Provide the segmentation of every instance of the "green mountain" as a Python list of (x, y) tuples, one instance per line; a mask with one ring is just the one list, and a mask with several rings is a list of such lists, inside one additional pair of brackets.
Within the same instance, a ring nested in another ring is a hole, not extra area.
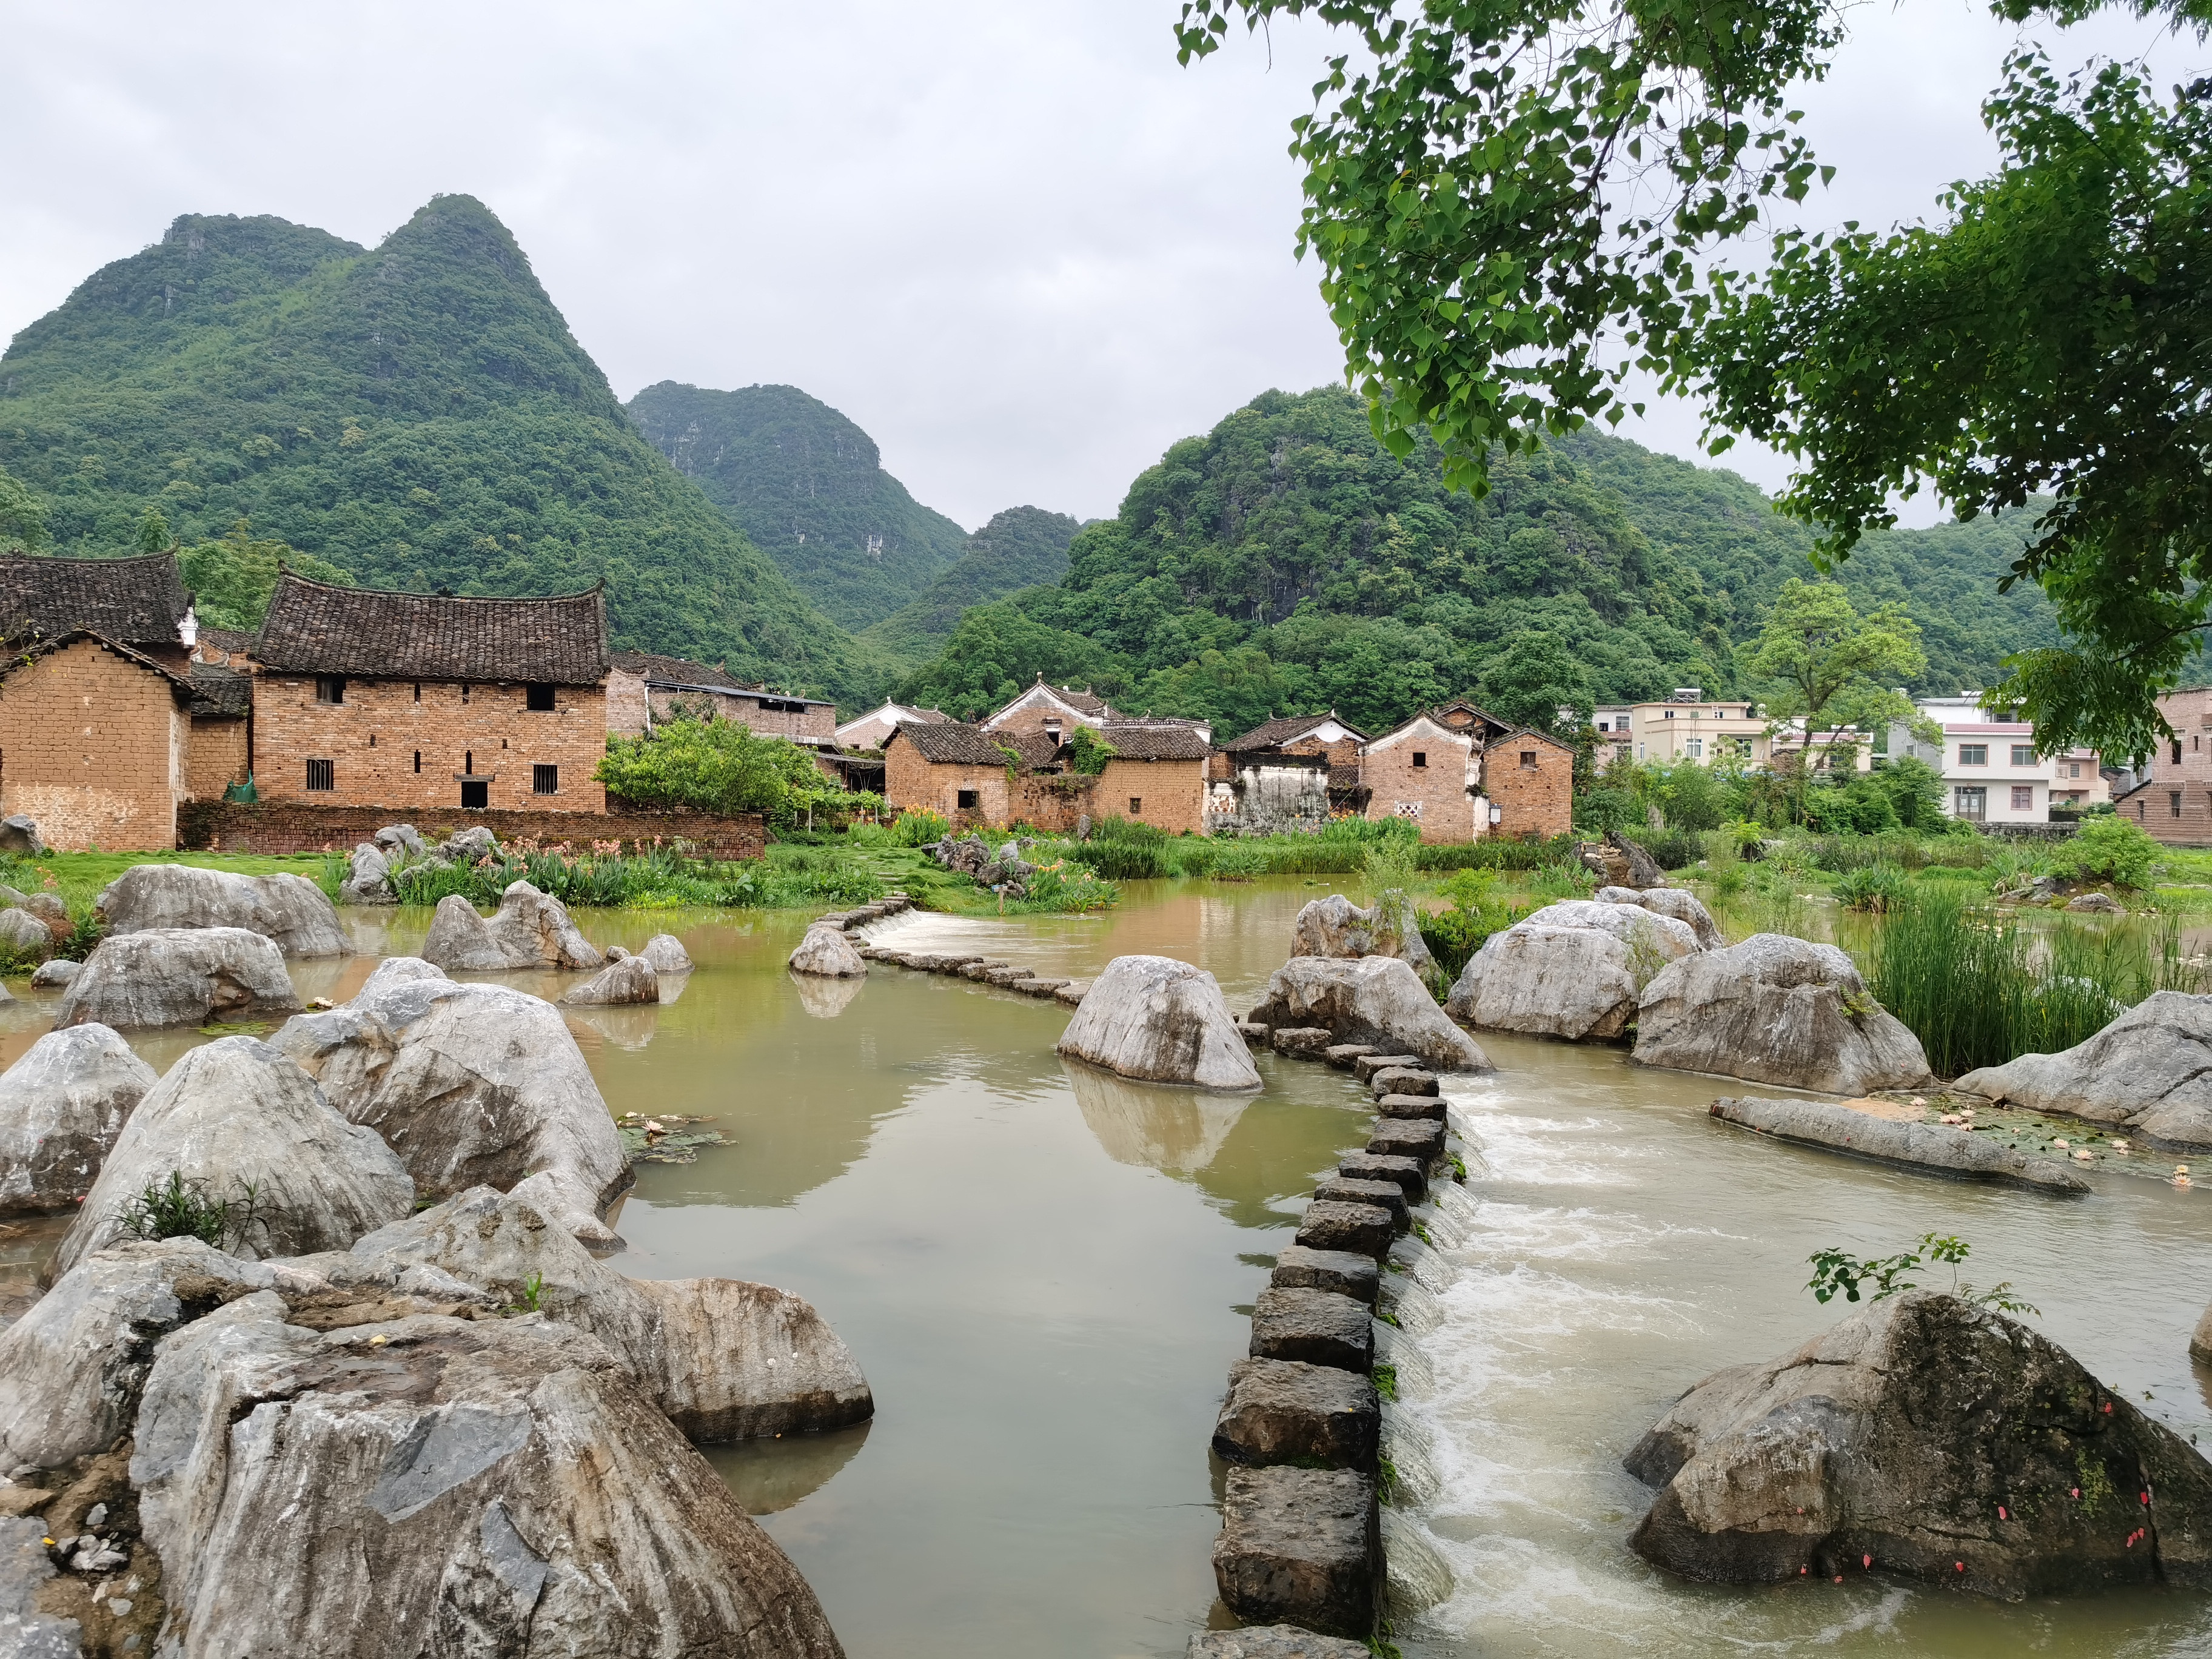
[(919, 597), (935, 577), (962, 557), (967, 534), (952, 520), (915, 502), (902, 484), (883, 470), (875, 441), (845, 416), (794, 386), (755, 386), (726, 392), (665, 381), (641, 391), (626, 409), (639, 429), (762, 550), (817, 609), (843, 627), (858, 629), (889, 617)]
[(1028, 506), (1003, 510), (967, 539), (962, 556), (933, 580), (921, 595), (896, 614), (872, 625), (860, 635), (860, 641), (878, 660), (915, 668), (942, 649), (966, 610), (1033, 586), (1057, 583), (1069, 573), (1068, 546), (1080, 526), (1072, 517)]
[(470, 197), (437, 197), (373, 250), (273, 217), (181, 216), (158, 244), (104, 268), (15, 338), (0, 362), (0, 465), (41, 499), (56, 550), (82, 555), (128, 551), (149, 507), (188, 543), (221, 537), (239, 521), (383, 586), (510, 594), (570, 590), (604, 579), (617, 643), (726, 662), (731, 672), (857, 701), (870, 687), (849, 637), (815, 612), (768, 559), (635, 428), (497, 218)]
[[(1268, 392), (1202, 436), (1180, 441), (1133, 483), (1116, 517), (1088, 526), (1073, 540), (1066, 578), (967, 611), (937, 659), (907, 677), (896, 695), (965, 714), (989, 707), (1036, 675), (1092, 686), (1133, 711), (1207, 716), (1231, 732), (1278, 713), (1333, 707), (1367, 727), (1383, 729), (1420, 705), (1467, 691), (1505, 700), (1530, 664), (1564, 663), (1598, 701), (1650, 698), (1692, 683), (1727, 696), (1737, 692), (1735, 646), (1757, 634), (1765, 605), (1788, 576), (1809, 574), (1809, 537), (1741, 477), (1661, 457), (1625, 441), (1585, 433), (1498, 465), (1491, 494), (1479, 501), (1445, 489), (1432, 447), (1397, 461), (1375, 441), (1361, 402), (1339, 388), (1295, 395)], [(1948, 691), (1985, 682), (2003, 653), (2057, 636), (2039, 590), (1994, 591), (2020, 538), (2009, 525), (1979, 524), (1874, 538), (1840, 572), (1861, 603), (1901, 598), (1924, 629), (1931, 667), (1920, 690)], [(1532, 631), (1549, 635), (1555, 650), (1505, 649)]]

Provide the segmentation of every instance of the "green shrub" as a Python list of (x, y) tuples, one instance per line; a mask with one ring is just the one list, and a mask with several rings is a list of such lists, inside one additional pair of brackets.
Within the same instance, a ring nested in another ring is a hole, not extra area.
[(1836, 897), (1844, 908), (1854, 911), (1880, 913), (1891, 909), (1907, 892), (1909, 878), (1905, 872), (1894, 865), (1876, 863), (1850, 871), (1837, 884)]
[(1024, 912), (1079, 913), (1109, 908), (1119, 902), (1120, 892), (1112, 882), (1100, 878), (1091, 869), (1079, 863), (1062, 860), (1040, 865), (1026, 882), (1026, 896), (1008, 908)]
[(944, 816), (925, 807), (902, 812), (890, 830), (893, 844), (903, 847), (919, 847), (934, 844), (950, 832), (950, 823)]
[(1415, 867), (1429, 872), (1468, 869), (1529, 872), (1544, 866), (1574, 860), (1576, 838), (1570, 835), (1548, 839), (1492, 836), (1472, 842), (1422, 846), (1415, 853)]
[(1596, 877), (1577, 860), (1565, 860), (1537, 866), (1530, 885), (1534, 895), (1548, 902), (1586, 897), (1595, 890), (1597, 884)]
[(1528, 907), (1510, 905), (1495, 896), (1495, 873), (1471, 869), (1458, 872), (1438, 890), (1450, 902), (1449, 909), (1420, 916), (1419, 927), (1423, 938), (1447, 981), (1455, 981), (1469, 960), (1492, 933), (1504, 930), (1528, 913)]
[(1645, 849), (1662, 869), (1670, 871), (1680, 870), (1698, 860), (1704, 854), (1703, 836), (1690, 831), (1672, 830), (1647, 836), (1644, 842)]
[(2075, 836), (2050, 857), (2047, 866), (2052, 873), (2074, 879), (2101, 880), (2120, 887), (2140, 890), (2149, 885), (2152, 868), (2162, 853), (2159, 843), (2132, 821), (2117, 816), (2087, 817)]
[(781, 738), (757, 736), (739, 722), (684, 718), (670, 721), (636, 738), (612, 736), (594, 777), (616, 798), (644, 807), (687, 809), (726, 815), (758, 811), (777, 824), (803, 821), (819, 807), (848, 812), (861, 802), (826, 779), (808, 751)]

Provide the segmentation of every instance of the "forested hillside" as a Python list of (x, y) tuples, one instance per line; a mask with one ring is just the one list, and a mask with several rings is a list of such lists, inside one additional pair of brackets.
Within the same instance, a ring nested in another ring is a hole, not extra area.
[(638, 392), (626, 410), (641, 431), (763, 551), (817, 609), (845, 628), (858, 629), (888, 617), (921, 596), (933, 579), (963, 556), (968, 536), (954, 521), (916, 502), (900, 482), (883, 470), (875, 441), (842, 414), (796, 387), (769, 385), (715, 392), (665, 380)]
[(860, 636), (862, 646), (880, 663), (898, 665), (902, 672), (917, 666), (942, 649), (966, 610), (1033, 586), (1057, 583), (1067, 574), (1069, 544), (1080, 526), (1073, 517), (1028, 506), (1003, 510), (966, 541), (962, 556), (934, 579), (923, 594), (900, 611), (869, 628)]
[[(1361, 403), (1340, 389), (1265, 394), (1201, 437), (1182, 441), (1135, 481), (1115, 518), (1087, 526), (1073, 542), (1066, 578), (968, 611), (939, 659), (904, 680), (898, 695), (964, 714), (988, 707), (1037, 673), (1105, 691), (1131, 710), (1204, 715), (1232, 730), (1279, 712), (1333, 707), (1362, 725), (1384, 727), (1420, 705), (1464, 692), (1510, 698), (1532, 663), (1565, 663), (1571, 690), (1603, 700), (1658, 696), (1679, 684), (1737, 690), (1736, 646), (1758, 632), (1764, 605), (1787, 576), (1808, 574), (1807, 532), (1776, 516), (1757, 489), (1735, 475), (1674, 461), (1621, 441), (1586, 433), (1496, 467), (1492, 493), (1478, 501), (1444, 489), (1433, 448), (1398, 462), (1375, 441)], [(1852, 556), (1841, 578), (1863, 601), (1902, 598), (1926, 632), (1932, 691), (1983, 683), (2003, 653), (2054, 637), (2051, 611), (2038, 589), (1994, 592), (2016, 538), (2005, 526), (1979, 525), (1878, 537)], [(1564, 647), (1555, 652), (1504, 647), (1534, 631)]]
[(0, 464), (41, 500), (56, 551), (97, 555), (127, 551), (149, 506), (188, 544), (224, 536), (244, 517), (253, 532), (329, 560), (373, 586), (490, 593), (552, 592), (605, 580), (617, 643), (726, 661), (732, 672), (858, 700), (869, 680), (848, 635), (815, 612), (760, 551), (633, 427), (499, 220), (471, 198), (438, 197), (372, 251), (282, 219), (184, 216), (155, 245), (100, 270), (0, 356)]

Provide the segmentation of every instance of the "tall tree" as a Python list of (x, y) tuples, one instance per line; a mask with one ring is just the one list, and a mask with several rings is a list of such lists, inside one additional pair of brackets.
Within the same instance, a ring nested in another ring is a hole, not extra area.
[(3, 468), (0, 468), (0, 546), (36, 551), (48, 543), (46, 511), (42, 503), (28, 489)]
[(1575, 740), (1588, 732), (1593, 706), (1587, 670), (1573, 651), (1555, 634), (1531, 629), (1515, 635), (1483, 671), (1479, 691), (1486, 709), (1505, 720)]
[(1898, 605), (1884, 605), (1862, 617), (1839, 584), (1794, 579), (1784, 584), (1751, 655), (1751, 671), (1772, 687), (1765, 700), (1766, 713), (1778, 720), (1802, 721), (1808, 738), (1854, 727), (1877, 729), (1893, 720), (1912, 721), (1917, 716), (1911, 701), (1893, 687), (1896, 681), (1911, 678), (1925, 668), (1917, 627)]

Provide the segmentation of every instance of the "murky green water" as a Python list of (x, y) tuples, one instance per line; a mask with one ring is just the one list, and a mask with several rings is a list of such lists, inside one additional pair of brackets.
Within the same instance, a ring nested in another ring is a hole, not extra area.
[[(1066, 1012), (977, 986), (879, 968), (865, 983), (800, 986), (781, 967), (804, 917), (580, 915), (595, 941), (636, 945), (663, 927), (679, 933), (701, 967), (667, 1006), (573, 1012), (569, 1019), (613, 1108), (705, 1115), (729, 1140), (687, 1166), (646, 1166), (617, 1218), (633, 1273), (757, 1277), (810, 1297), (850, 1343), (875, 1386), (879, 1415), (862, 1431), (715, 1450), (709, 1455), (811, 1580), (854, 1657), (1175, 1655), (1215, 1610), (1207, 1553), (1218, 1523), (1206, 1443), (1228, 1364), (1245, 1348), (1248, 1310), (1315, 1176), (1364, 1136), (1363, 1103), (1344, 1073), (1261, 1058), (1267, 1090), (1249, 1103), (1131, 1085), (1062, 1066), (1051, 1051)], [(1714, 1083), (1632, 1069), (1619, 1052), (1491, 1038), (1498, 1074), (1449, 1091), (1490, 1164), (1434, 1328), (1412, 1334), (1434, 1382), (1410, 1364), (1398, 1434), (1430, 1448), (1401, 1522), (1432, 1545), (1455, 1580), (1441, 1603), (1400, 1620), (1409, 1655), (2212, 1654), (2212, 1602), (2154, 1591), (2014, 1608), (1877, 1582), (1744, 1591), (1683, 1586), (1646, 1570), (1624, 1547), (1646, 1498), (1618, 1459), (1675, 1394), (1716, 1366), (1773, 1355), (1834, 1318), (1802, 1292), (1805, 1255), (1826, 1243), (1886, 1254), (1931, 1228), (1968, 1237), (1978, 1278), (2008, 1277), (2045, 1310), (2042, 1328), (2179, 1429), (2212, 1439), (2212, 1413), (2184, 1346), (2212, 1284), (2212, 1196), (2099, 1170), (2096, 1196), (2077, 1203), (1933, 1182), (1756, 1140), (1705, 1115)], [(1076, 974), (1133, 950), (1175, 954), (1212, 969), (1242, 1008), (1282, 958), (1297, 907), (1328, 887), (1295, 881), (1140, 889), (1108, 918), (911, 921), (900, 943), (946, 940)], [(363, 945), (392, 953), (417, 945), (428, 915), (360, 918)], [(0, 1008), (0, 1060), (12, 1060), (43, 1029), (41, 1004)], [(299, 965), (302, 994), (345, 996), (371, 963)], [(144, 1043), (157, 1066), (198, 1038)], [(514, 981), (552, 994), (564, 981), (548, 975)]]

